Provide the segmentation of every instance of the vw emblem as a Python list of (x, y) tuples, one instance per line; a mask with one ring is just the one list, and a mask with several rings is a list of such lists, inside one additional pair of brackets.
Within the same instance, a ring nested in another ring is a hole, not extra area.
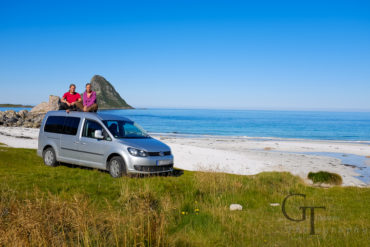
[(164, 156), (164, 153), (163, 152), (159, 152), (159, 156)]

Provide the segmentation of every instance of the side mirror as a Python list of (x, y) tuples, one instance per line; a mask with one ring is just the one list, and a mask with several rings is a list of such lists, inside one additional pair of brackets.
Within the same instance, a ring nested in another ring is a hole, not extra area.
[(104, 135), (103, 137), (102, 132), (101, 130), (95, 130), (94, 135), (96, 139), (104, 139)]

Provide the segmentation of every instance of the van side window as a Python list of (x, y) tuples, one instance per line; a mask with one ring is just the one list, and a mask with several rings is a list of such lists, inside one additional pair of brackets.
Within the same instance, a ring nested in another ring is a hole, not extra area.
[(58, 133), (62, 133), (63, 131), (63, 126), (65, 118), (66, 117), (60, 116), (49, 116), (45, 124), (44, 130), (45, 132)]
[(78, 127), (80, 122), (80, 118), (76, 117), (66, 117), (64, 124), (63, 134), (72, 135), (76, 135), (77, 133)]
[(94, 138), (95, 138), (95, 130), (101, 130), (103, 133), (103, 127), (98, 123), (94, 121), (90, 120), (87, 119), (85, 122), (82, 135), (83, 137)]
[(49, 116), (45, 124), (44, 131), (46, 132), (71, 135), (76, 135), (77, 133), (78, 128), (80, 120), (81, 119), (77, 117), (73, 117), (53, 116)]

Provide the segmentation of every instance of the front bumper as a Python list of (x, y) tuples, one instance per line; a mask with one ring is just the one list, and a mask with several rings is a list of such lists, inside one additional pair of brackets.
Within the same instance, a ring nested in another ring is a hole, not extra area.
[[(167, 155), (165, 156), (157, 156), (139, 157), (131, 156), (130, 159), (130, 165), (128, 165), (127, 169), (129, 173), (139, 173), (146, 174), (151, 173), (172, 172), (174, 163), (174, 159), (173, 155)], [(165, 164), (161, 165), (158, 161), (165, 162)]]
[(137, 171), (141, 173), (155, 173), (168, 172), (173, 171), (173, 164), (169, 164), (171, 165), (152, 166), (145, 166), (135, 165), (134, 168)]

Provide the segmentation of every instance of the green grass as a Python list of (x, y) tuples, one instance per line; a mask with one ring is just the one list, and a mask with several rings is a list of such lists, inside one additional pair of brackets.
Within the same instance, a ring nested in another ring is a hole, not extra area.
[(323, 183), (335, 185), (339, 185), (342, 184), (342, 180), (341, 176), (335, 173), (332, 173), (324, 171), (320, 171), (315, 173), (314, 172), (310, 172), (307, 177), (315, 183)]
[[(326, 189), (307, 186), (299, 178), (287, 173), (270, 172), (252, 176), (244, 176), (219, 173), (191, 172), (185, 171), (183, 175), (176, 177), (155, 176), (139, 178), (124, 177), (119, 179), (112, 179), (108, 173), (95, 170), (59, 166), (54, 168), (45, 166), (34, 150), (0, 147), (0, 246), (52, 246), (224, 246), (367, 246), (370, 238), (370, 188), (336, 187)], [(326, 210), (315, 210), (315, 228), (317, 235), (309, 236), (309, 220), (302, 222), (293, 222), (286, 219), (281, 212), (281, 207), (271, 207), (270, 203), (281, 203), (286, 196), (292, 193), (305, 193), (307, 198), (290, 197), (286, 211), (293, 217), (299, 218), (299, 207), (304, 205), (313, 206), (325, 206)], [(243, 211), (229, 211), (230, 203), (240, 203), (243, 207)]]

